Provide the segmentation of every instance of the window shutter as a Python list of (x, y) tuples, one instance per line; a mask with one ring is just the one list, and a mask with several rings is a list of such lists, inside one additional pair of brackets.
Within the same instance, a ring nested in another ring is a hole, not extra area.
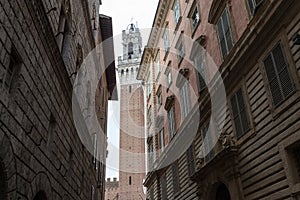
[(242, 89), (239, 89), (235, 95), (231, 98), (231, 104), (233, 115), (236, 132), (237, 137), (240, 137), (250, 129), (249, 118), (248, 120), (247, 112), (243, 95)]
[(288, 67), (280, 42), (274, 49), (267, 57), (264, 61), (265, 68), (269, 83), (270, 91), (271, 89), (272, 99), (275, 106), (277, 105), (290, 95), (295, 89), (291, 78), (288, 69)]
[(237, 94), (237, 98), (240, 112), (241, 124), (243, 129), (242, 132), (243, 134), (248, 131), (250, 127), (249, 126), (249, 121), (247, 115), (245, 104), (244, 98), (243, 96), (242, 89), (240, 89)]
[(233, 115), (235, 125), (236, 133), (237, 137), (240, 137), (242, 130), (241, 124), (239, 116), (238, 106), (235, 94), (231, 99), (231, 104)]
[(223, 58), (227, 55), (227, 53), (225, 41), (223, 29), (222, 24), (222, 17), (217, 24), (217, 30), (219, 38), (220, 45), (221, 49), (221, 51)]
[(227, 43), (227, 52), (228, 52), (232, 49), (233, 45), (232, 33), (231, 30), (229, 18), (229, 14), (227, 9), (225, 9), (225, 11), (223, 15), (223, 20), (225, 35)]
[(175, 163), (175, 165), (174, 163), (172, 167), (173, 183), (173, 187), (174, 193), (177, 193), (179, 190), (179, 179), (178, 174), (177, 163)]
[(167, 186), (166, 177), (164, 174), (161, 178), (161, 199), (163, 200), (167, 200)]
[(272, 97), (274, 105), (276, 105), (281, 102), (283, 98), (282, 98), (279, 86), (279, 83), (277, 79), (276, 74), (275, 68), (272, 59), (272, 54), (270, 54), (265, 60), (264, 62), (265, 68), (267, 75), (269, 83), (269, 85), (272, 95)]
[(194, 149), (193, 145), (191, 145), (188, 150), (187, 153), (188, 168), (189, 176), (191, 176), (195, 173), (195, 169), (194, 156), (194, 151), (193, 147)]
[(278, 44), (278, 45), (273, 51), (273, 55), (276, 65), (277, 70), (279, 74), (279, 79), (281, 83), (282, 90), (284, 97), (287, 97), (290, 93), (294, 91), (294, 87), (289, 74), (288, 70), (288, 66), (285, 60), (285, 56), (283, 54), (282, 49), (280, 44)]
[(251, 15), (255, 14), (254, 13), (255, 8), (256, 6), (254, 2), (252, 1), (254, 0), (248, 0), (248, 3)]

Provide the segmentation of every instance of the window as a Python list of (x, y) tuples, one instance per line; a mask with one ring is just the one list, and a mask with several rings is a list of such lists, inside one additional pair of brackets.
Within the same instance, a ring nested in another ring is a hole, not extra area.
[(11, 51), (9, 65), (7, 69), (6, 67), (6, 72), (3, 80), (0, 79), (0, 83), (2, 83), (3, 88), (7, 89), (9, 92), (11, 89), (11, 87), (18, 72), (20, 68), (20, 66), (22, 62), (20, 57), (17, 52), (17, 50), (13, 47)]
[(133, 54), (133, 44), (134, 43), (130, 42), (128, 44), (128, 59), (131, 59)]
[(196, 3), (193, 4), (195, 5), (193, 5), (191, 10), (188, 16), (188, 18), (190, 19), (191, 29), (192, 27), (192, 32), (195, 31), (195, 30), (198, 25), (200, 21), (200, 16), (198, 6), (197, 7), (197, 1), (195, 1)]
[(176, 25), (179, 21), (180, 17), (180, 7), (179, 0), (175, 0), (174, 9), (174, 17), (175, 23)]
[[(71, 12), (66, 13), (64, 6), (62, 6), (60, 16), (58, 30), (58, 32), (56, 36), (58, 46), (61, 52), (62, 57), (66, 65), (68, 63), (69, 59), (69, 51), (71, 44), (71, 36), (70, 19), (71, 17), (66, 15), (66, 14), (70, 14)], [(70, 5), (69, 8), (67, 9), (70, 9)]]
[(176, 45), (177, 53), (178, 61), (179, 65), (183, 59), (185, 55), (185, 51), (183, 39), (183, 34), (181, 34)]
[(292, 149), (291, 151), (293, 159), (294, 159), (295, 166), (296, 172), (297, 170), (298, 180), (300, 179), (300, 145), (297, 146), (293, 148)]
[(175, 126), (174, 111), (174, 105), (173, 105), (168, 112), (169, 128), (170, 138), (173, 138), (174, 136), (175, 130)]
[(151, 169), (153, 161), (153, 141), (151, 141), (151, 143), (149, 145), (149, 168)]
[(194, 58), (194, 63), (197, 73), (196, 71), (197, 78), (197, 82), (198, 90), (199, 92), (206, 88), (206, 80), (205, 63), (206, 63), (205, 58), (205, 53), (204, 49), (201, 49), (198, 54)]
[(160, 73), (160, 68), (159, 55), (159, 51), (158, 54), (156, 58), (155, 67), (156, 79), (157, 79)]
[(150, 200), (154, 200), (154, 192), (153, 185), (150, 189), (149, 196)]
[(214, 148), (213, 143), (212, 132), (213, 131), (209, 130), (209, 123), (203, 127), (202, 130), (202, 139), (204, 147), (203, 150), (204, 150), (205, 160), (207, 162), (211, 160), (214, 156)]
[(187, 79), (180, 89), (181, 105), (181, 109), (183, 118), (184, 118), (188, 115), (189, 111), (189, 106), (190, 102), (188, 101), (190, 101), (189, 96), (189, 81), (188, 83)]
[(53, 135), (55, 131), (56, 126), (56, 122), (54, 117), (52, 113), (50, 116), (50, 119), (48, 128), (48, 132), (47, 147), (50, 148), (51, 146), (51, 144), (53, 140)]
[(164, 52), (167, 53), (169, 49), (169, 42), (168, 29), (166, 28), (164, 32), (163, 38), (164, 42)]
[(147, 89), (148, 99), (151, 95), (151, 80), (150, 75), (149, 73), (148, 78)]
[(93, 185), (91, 187), (91, 200), (95, 200), (95, 189)]
[(133, 92), (132, 91), (132, 86), (130, 84), (129, 89), (129, 93)]
[(160, 178), (161, 194), (161, 200), (167, 200), (167, 183), (166, 176), (164, 173)]
[(172, 169), (173, 185), (173, 189), (175, 195), (180, 189), (179, 177), (178, 166), (177, 162), (176, 162), (172, 165)]
[(149, 127), (152, 123), (153, 118), (151, 117), (153, 117), (152, 114), (152, 106), (150, 106), (148, 110), (147, 116), (148, 120), (148, 125)]
[(231, 49), (232, 49), (233, 45), (233, 38), (230, 23), (229, 13), (227, 8), (226, 7), (218, 22), (217, 23), (217, 31), (221, 49), (221, 52), (224, 59), (228, 54)]
[(295, 91), (295, 88), (293, 83), (288, 69), (288, 65), (280, 42), (270, 53), (264, 61), (264, 65), (265, 69), (268, 79), (269, 84), (269, 88), (271, 92), (273, 103), (276, 107), (278, 105), (284, 100), (291, 94)]
[(194, 176), (195, 170), (195, 166), (194, 151), (194, 146), (193, 144), (188, 148), (187, 153), (187, 157), (188, 167), (188, 171), (190, 178), (193, 174)]
[(236, 134), (238, 138), (244, 135), (250, 128), (249, 121), (243, 95), (242, 89), (239, 89), (231, 98), (231, 104), (233, 117), (236, 133)]
[(255, 13), (257, 8), (260, 4), (262, 1), (263, 0), (247, 0), (248, 2), (248, 4), (251, 16), (253, 16)]
[(158, 110), (162, 104), (162, 97), (161, 90), (160, 88), (157, 94), (158, 102)]
[(164, 129), (161, 129), (159, 133), (159, 141), (161, 153), (163, 151), (165, 146), (164, 135)]
[(94, 150), (93, 155), (93, 164), (95, 165), (95, 169), (97, 165), (97, 162), (96, 162), (98, 158), (98, 144), (96, 143), (98, 143), (97, 139), (97, 135), (96, 132), (93, 136), (93, 143), (94, 147), (93, 152)]
[(169, 89), (172, 83), (172, 69), (171, 71), (170, 66), (167, 73), (167, 85)]
[(129, 176), (129, 185), (132, 185), (132, 178), (133, 177)]

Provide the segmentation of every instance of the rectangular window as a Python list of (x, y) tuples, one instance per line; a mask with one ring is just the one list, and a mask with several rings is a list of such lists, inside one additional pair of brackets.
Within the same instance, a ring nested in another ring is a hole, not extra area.
[(148, 78), (147, 89), (148, 95), (148, 99), (151, 95), (151, 79), (149, 74)]
[(160, 91), (159, 90), (157, 95), (158, 101), (158, 108), (159, 106), (159, 109), (162, 104), (162, 97), (161, 90)]
[(172, 169), (173, 185), (173, 189), (175, 195), (180, 189), (179, 177), (178, 166), (177, 162), (176, 162), (172, 165)]
[(150, 200), (154, 200), (154, 192), (153, 185), (150, 189), (149, 196)]
[(151, 140), (151, 143), (149, 145), (149, 166), (151, 169), (153, 162), (153, 143)]
[(255, 13), (257, 8), (262, 2), (262, 0), (247, 0), (248, 2), (248, 4), (251, 16), (254, 16)]
[(294, 166), (296, 166), (296, 170), (298, 174), (298, 180), (300, 177), (300, 146), (298, 146), (294, 148), (293, 147), (292, 152), (294, 161), (296, 165)]
[(164, 135), (164, 129), (163, 129), (161, 130), (160, 130), (159, 134), (160, 148), (161, 153), (163, 151), (165, 146)]
[(161, 194), (161, 200), (167, 200), (167, 183), (166, 176), (164, 173), (160, 178)]
[(202, 128), (202, 139), (204, 147), (204, 151), (205, 159), (206, 162), (210, 161), (214, 156), (215, 155), (212, 134), (212, 130), (210, 129), (209, 128), (209, 122), (207, 125)]
[(250, 129), (249, 120), (247, 114), (247, 112), (243, 95), (242, 89), (240, 88), (231, 98), (231, 103), (233, 118), (236, 131), (236, 135), (238, 138), (242, 136)]
[(175, 0), (174, 9), (174, 15), (175, 25), (179, 22), (180, 14), (180, 7), (179, 0)]
[(176, 45), (177, 52), (178, 62), (179, 63), (181, 62), (185, 55), (185, 51), (183, 39), (183, 38), (182, 34), (178, 40), (177, 44)]
[(159, 56), (159, 51), (158, 54), (156, 58), (155, 67), (156, 68), (155, 71), (156, 75), (156, 79), (157, 79), (160, 73), (160, 63), (159, 59), (160, 61)]
[(20, 66), (22, 62), (20, 57), (17, 52), (17, 50), (13, 47), (11, 51), (9, 65), (6, 69), (6, 71), (5, 76), (3, 80), (0, 80), (3, 85), (3, 87), (10, 91), (11, 87), (17, 72), (19, 71)]
[(163, 36), (164, 44), (164, 52), (167, 53), (169, 48), (169, 42), (168, 29), (166, 28)]
[(180, 90), (181, 104), (182, 115), (184, 119), (188, 114), (189, 112), (189, 106), (190, 102), (188, 101), (190, 101), (189, 96), (189, 85), (188, 81), (185, 81), (185, 82)]
[(194, 146), (193, 144), (188, 148), (187, 152), (187, 156), (188, 168), (188, 172), (190, 177), (194, 175), (195, 171), (195, 166), (194, 151)]
[(174, 111), (174, 105), (173, 105), (168, 112), (169, 128), (170, 134), (170, 138), (173, 138), (174, 137), (175, 127)]
[(172, 71), (170, 68), (167, 73), (167, 83), (168, 89), (171, 85), (172, 81)]
[(217, 31), (221, 49), (221, 52), (224, 59), (228, 54), (231, 49), (232, 49), (233, 45), (233, 39), (231, 27), (230, 22), (229, 13), (227, 8), (226, 7), (218, 22), (217, 23)]
[(291, 78), (286, 60), (281, 43), (280, 43), (276, 45), (276, 46), (270, 53), (264, 61), (264, 64), (266, 72), (268, 78), (269, 86), (272, 96), (273, 103), (276, 107), (278, 105), (284, 100), (291, 94), (295, 91), (295, 88)]
[(194, 31), (198, 25), (200, 21), (200, 17), (199, 10), (197, 4), (198, 3), (195, 3), (192, 8), (188, 16), (189, 20), (190, 18), (190, 22), (191, 26), (193, 32)]
[(205, 51), (202, 49), (201, 49), (194, 58), (194, 63), (196, 71), (197, 78), (197, 82), (198, 90), (199, 92), (206, 88), (206, 76), (205, 67), (206, 63), (205, 58)]

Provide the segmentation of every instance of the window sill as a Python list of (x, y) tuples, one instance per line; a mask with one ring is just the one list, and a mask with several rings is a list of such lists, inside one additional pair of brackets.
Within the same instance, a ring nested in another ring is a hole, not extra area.
[(237, 138), (237, 145), (240, 146), (244, 144), (248, 141), (253, 138), (257, 135), (255, 130), (253, 129), (248, 130), (245, 134), (244, 134), (241, 136)]
[[(289, 96), (285, 99), (279, 104), (275, 106), (273, 105), (273, 101), (272, 103), (272, 107), (270, 111), (271, 111), (273, 120), (275, 120), (281, 116), (285, 111), (294, 105), (295, 105), (294, 103), (299, 101), (300, 99), (299, 91), (296, 88), (295, 91), (290, 94), (290, 96)], [(271, 99), (273, 98), (271, 97), (270, 97)]]

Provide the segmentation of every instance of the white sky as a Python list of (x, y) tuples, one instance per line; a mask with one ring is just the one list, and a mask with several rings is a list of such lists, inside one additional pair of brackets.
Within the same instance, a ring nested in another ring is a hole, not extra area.
[[(121, 41), (121, 36), (122, 30), (125, 30), (130, 23), (138, 24), (138, 28), (142, 29), (143, 40), (143, 46), (145, 46), (148, 40), (148, 33), (143, 33), (144, 32), (149, 32), (149, 31), (152, 26), (157, 6), (158, 0), (102, 0), (102, 4), (100, 7), (100, 13), (112, 17), (114, 37), (115, 53), (116, 57), (122, 55)], [(106, 177), (109, 178), (118, 177), (118, 173), (116, 168), (118, 167), (118, 159), (119, 137), (119, 102), (109, 102), (108, 115), (108, 150), (109, 152), (107, 162), (107, 166)], [(143, 31), (144, 30), (149, 30), (147, 31)]]

